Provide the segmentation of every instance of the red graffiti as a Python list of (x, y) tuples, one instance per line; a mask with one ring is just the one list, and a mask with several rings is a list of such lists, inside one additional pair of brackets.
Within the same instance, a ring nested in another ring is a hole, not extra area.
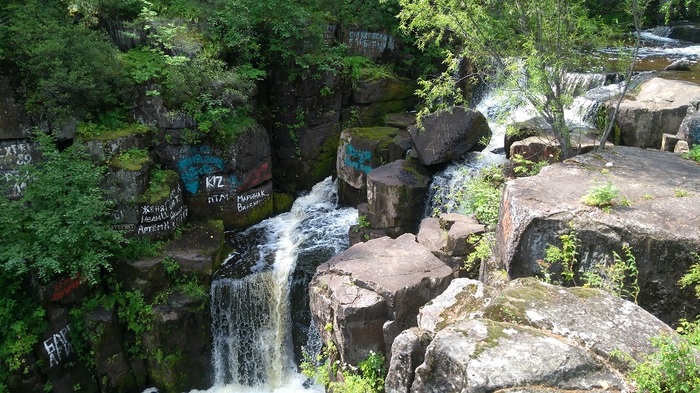
[(236, 191), (240, 192), (248, 190), (263, 183), (263, 182), (272, 178), (272, 173), (270, 163), (267, 161), (263, 161), (256, 167), (252, 170), (246, 174), (241, 184), (237, 187)]
[(51, 301), (59, 301), (66, 297), (79, 287), (81, 283), (81, 279), (80, 275), (75, 276), (77, 277), (63, 279), (54, 285), (54, 289)]

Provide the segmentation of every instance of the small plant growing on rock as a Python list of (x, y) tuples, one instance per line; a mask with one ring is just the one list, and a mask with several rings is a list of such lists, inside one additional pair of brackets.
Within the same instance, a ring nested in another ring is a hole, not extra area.
[[(697, 354), (700, 349), (700, 318), (693, 322), (681, 320), (676, 331), (681, 334), (680, 339), (669, 335), (661, 335), (652, 339), (652, 344), (658, 351), (646, 357), (645, 361), (635, 364), (634, 370), (628, 375), (637, 385), (638, 391), (655, 393), (670, 392), (697, 392), (700, 385), (700, 365), (697, 361)], [(700, 258), (695, 254), (696, 262), (680, 280), (679, 285), (683, 288), (695, 284), (696, 294), (700, 300)]]
[(491, 259), (493, 247), (495, 243), (495, 239), (493, 231), (482, 235), (477, 235), (473, 234), (468, 237), (466, 241), (474, 247), (474, 251), (467, 256), (461, 269), (469, 272), (478, 271), (478, 267), (483, 263)]
[(674, 189), (674, 193), (675, 197), (680, 198), (689, 196), (689, 191), (679, 187), (678, 187)]
[[(546, 256), (543, 260), (539, 260), (538, 263), (541, 267), (545, 282), (557, 284), (571, 284), (576, 285), (575, 278), (575, 266), (578, 262), (577, 258), (578, 254), (577, 249), (580, 243), (576, 233), (571, 227), (569, 233), (560, 235), (559, 238), (562, 244), (561, 247), (549, 244), (545, 251)], [(553, 279), (554, 274), (558, 274), (562, 279)]]
[(523, 157), (523, 156), (519, 154), (515, 154), (511, 159), (513, 166), (513, 172), (516, 177), (525, 177), (537, 175), (545, 166), (549, 165), (549, 162), (545, 160), (536, 161), (532, 161)]
[(583, 278), (585, 282), (584, 287), (600, 288), (621, 298), (629, 300), (636, 303), (640, 290), (638, 283), (638, 270), (635, 257), (631, 249), (628, 245), (624, 245), (622, 249), (624, 258), (614, 251), (612, 253), (613, 259), (612, 263), (600, 262), (593, 265), (590, 269), (583, 272)]
[(581, 199), (584, 204), (591, 206), (602, 208), (609, 207), (613, 204), (615, 199), (619, 196), (619, 191), (617, 187), (609, 181), (604, 184), (595, 186), (585, 195)]
[(303, 353), (303, 359), (300, 367), (303, 374), (317, 383), (324, 386), (329, 391), (337, 393), (354, 393), (358, 392), (369, 393), (380, 393), (384, 391), (384, 381), (387, 373), (384, 356), (371, 350), (366, 359), (358, 363), (357, 367), (342, 363), (338, 359), (338, 350), (330, 340), (318, 356), (310, 355), (305, 349)]
[(370, 226), (369, 220), (368, 219), (366, 215), (359, 215), (357, 219), (357, 223), (358, 227), (363, 228), (369, 228)]

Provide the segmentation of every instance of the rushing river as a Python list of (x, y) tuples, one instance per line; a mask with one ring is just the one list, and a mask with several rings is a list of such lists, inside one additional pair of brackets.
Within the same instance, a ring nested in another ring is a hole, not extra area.
[[(297, 392), (307, 390), (304, 386), (305, 378), (297, 373), (293, 327), (303, 322), (308, 330), (309, 318), (292, 318), (305, 313), (297, 303), (304, 303), (307, 310), (306, 288), (316, 266), (348, 247), (347, 235), (349, 227), (357, 221), (357, 209), (337, 207), (337, 185), (329, 178), (315, 186), (310, 193), (296, 200), (290, 212), (276, 216), (235, 235), (234, 243), (239, 246), (238, 251), (228, 257), (211, 290), (211, 308), (213, 324), (213, 356), (214, 386), (205, 392), (211, 393), (238, 392)], [(301, 292), (301, 299), (293, 302), (295, 287), (297, 297)]]

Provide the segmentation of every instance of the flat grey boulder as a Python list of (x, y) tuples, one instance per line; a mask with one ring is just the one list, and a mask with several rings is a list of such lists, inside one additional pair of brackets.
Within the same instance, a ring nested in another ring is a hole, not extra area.
[[(679, 279), (696, 260), (693, 254), (700, 246), (700, 217), (696, 207), (700, 205), (700, 172), (697, 164), (672, 153), (626, 147), (617, 147), (583, 155), (546, 167), (536, 176), (509, 181), (504, 189), (496, 237), (495, 256), (501, 268), (505, 269), (512, 278), (543, 275), (539, 262), (545, 258), (545, 251), (548, 245), (561, 246), (560, 236), (574, 231), (580, 242), (578, 249), (578, 262), (573, 271), (588, 269), (599, 263), (611, 264), (614, 252), (624, 256), (622, 245), (629, 246), (636, 260), (640, 291), (638, 301), (640, 305), (668, 323), (673, 323), (681, 317), (689, 317), (700, 311), (692, 290), (681, 291), (676, 284)], [(592, 189), (609, 183), (619, 189), (619, 195), (608, 209), (585, 205), (582, 200)]]
[(406, 234), (394, 239), (386, 237), (356, 244), (318, 267), (309, 287), (311, 312), (324, 342), (331, 340), (337, 347), (342, 362), (355, 364), (366, 358), (370, 350), (387, 354), (387, 358), (391, 357), (390, 349), (395, 337), (404, 330), (416, 325), (416, 316), (420, 307), (443, 291), (448, 286), (451, 279), (452, 270), (424, 247), (416, 242), (414, 235)]
[[(416, 126), (412, 126), (408, 129), (421, 162), (425, 165), (431, 165), (443, 163), (457, 159), (467, 152), (486, 145), (491, 136), (491, 131), (483, 114), (476, 110), (460, 107), (454, 107), (449, 111), (436, 113), (425, 116), (422, 120), (423, 130)], [(482, 143), (486, 137), (486, 144)]]
[(633, 98), (627, 98), (621, 103), (616, 123), (620, 130), (619, 141), (620, 145), (648, 148), (660, 148), (663, 133), (676, 134), (687, 112), (692, 100), (700, 97), (700, 85), (691, 82), (653, 78), (643, 83)]
[[(636, 305), (597, 289), (585, 288), (565, 288), (544, 283), (533, 278), (513, 280), (500, 290), (469, 279), (454, 279), (445, 292), (420, 309), (418, 327), (403, 332), (394, 342), (393, 355), (385, 385), (387, 393), (406, 392), (489, 392), (499, 391), (540, 392), (545, 385), (549, 392), (578, 391), (622, 391), (627, 389), (623, 376), (629, 364), (612, 356), (616, 349), (639, 361), (654, 350), (648, 339), (659, 334), (675, 334), (668, 326)], [(426, 337), (433, 337), (425, 348)], [(421, 366), (413, 366), (422, 357)], [(416, 370), (413, 375), (405, 370)]]

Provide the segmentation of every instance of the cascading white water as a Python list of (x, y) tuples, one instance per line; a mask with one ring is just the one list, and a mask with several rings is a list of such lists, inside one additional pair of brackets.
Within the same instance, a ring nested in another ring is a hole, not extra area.
[[(460, 212), (459, 202), (454, 197), (464, 186), (466, 180), (474, 176), (483, 167), (505, 162), (505, 156), (503, 152), (506, 126), (526, 121), (541, 122), (535, 109), (526, 100), (517, 98), (517, 93), (493, 87), (475, 107), (485, 116), (492, 131), (491, 141), (482, 152), (469, 152), (458, 161), (448, 166), (441, 172), (433, 176), (425, 215), (429, 216), (441, 212)], [(615, 95), (620, 86), (604, 86), (609, 79), (606, 74), (568, 73), (565, 82), (569, 93), (576, 98), (571, 106), (565, 110), (565, 117), (568, 124), (573, 127), (593, 127), (593, 123), (598, 106), (607, 99)]]
[[(262, 234), (264, 238), (259, 244), (248, 249), (254, 253), (252, 262), (243, 268), (252, 272), (242, 277), (230, 278), (222, 277), (215, 280), (212, 286), (211, 297), (214, 341), (213, 346), (214, 387), (205, 392), (211, 393), (272, 392), (296, 392), (304, 390), (304, 378), (296, 372), (291, 331), (290, 289), (294, 270), (297, 265), (298, 256), (314, 252), (329, 256), (339, 252), (348, 247), (347, 234), (349, 227), (357, 221), (357, 210), (350, 208), (337, 209), (337, 187), (329, 178), (315, 186), (310, 193), (296, 200), (291, 211), (269, 219), (244, 231), (241, 235)], [(234, 264), (246, 262), (239, 259), (240, 254), (234, 254), (225, 261), (226, 267), (238, 270)]]

